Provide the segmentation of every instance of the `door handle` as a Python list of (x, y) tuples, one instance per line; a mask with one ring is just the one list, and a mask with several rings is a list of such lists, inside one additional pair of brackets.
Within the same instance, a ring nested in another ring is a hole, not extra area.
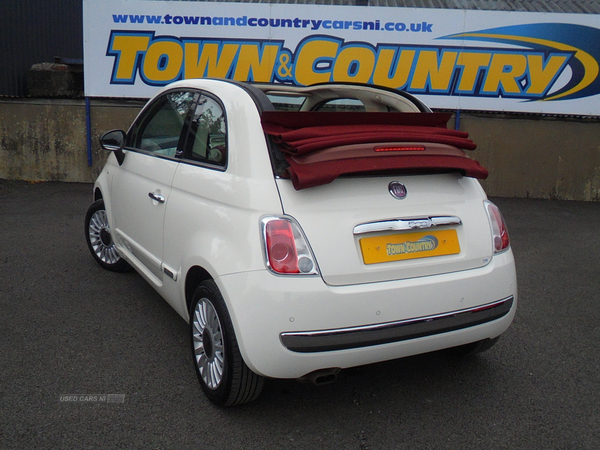
[(161, 195), (151, 192), (147, 194), (151, 199), (156, 201), (160, 203), (164, 203), (165, 202), (165, 198)]

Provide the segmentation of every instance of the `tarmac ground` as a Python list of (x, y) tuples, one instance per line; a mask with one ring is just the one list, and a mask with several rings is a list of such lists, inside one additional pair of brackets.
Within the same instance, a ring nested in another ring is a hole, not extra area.
[(518, 271), (519, 304), (515, 321), (493, 349), (478, 356), (457, 361), (444, 353), (423, 355), (343, 371), (336, 383), (318, 387), (289, 380), (267, 380), (262, 396), (254, 403), (226, 409), (215, 407), (204, 398), (192, 366), (187, 325), (137, 273), (114, 274), (101, 269), (89, 254), (84, 238), (84, 215), (92, 199), (92, 185), (47, 182), (37, 184), (0, 180), (0, 400), (0, 449), (55, 448), (246, 449), (599, 449), (600, 441), (600, 203), (496, 198), (509, 226)]

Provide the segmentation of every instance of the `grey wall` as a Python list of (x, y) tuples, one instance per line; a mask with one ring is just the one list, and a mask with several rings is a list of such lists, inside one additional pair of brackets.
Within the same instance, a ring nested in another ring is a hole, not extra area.
[(85, 100), (15, 99), (0, 99), (0, 178), (14, 180), (80, 182), (92, 182), (98, 174), (107, 156), (100, 148), (98, 142), (99, 136), (110, 129), (127, 128), (139, 111), (143, 103), (135, 102), (120, 104), (99, 100), (91, 102), (92, 156), (92, 166), (88, 166)]
[[(572, 200), (600, 201), (600, 119), (560, 119), (537, 116), (482, 114), (463, 113), (460, 118), (460, 129), (468, 131), (479, 148), (469, 154), (489, 169), (491, 175), (482, 184), (490, 196), (545, 198)], [(93, 165), (88, 167), (85, 102), (80, 100), (0, 99), (0, 178), (38, 181), (93, 182), (108, 155), (99, 148), (98, 137), (104, 132), (115, 128), (126, 129), (143, 104), (133, 101), (127, 102), (91, 100), (92, 153)]]
[(600, 201), (600, 119), (588, 119), (574, 120), (530, 116), (470, 115), (462, 113), (461, 118), (461, 129), (469, 132), (472, 138), (479, 146), (471, 155), (489, 169), (490, 177), (482, 183), (489, 195), (508, 197), (552, 198), (570, 200)]

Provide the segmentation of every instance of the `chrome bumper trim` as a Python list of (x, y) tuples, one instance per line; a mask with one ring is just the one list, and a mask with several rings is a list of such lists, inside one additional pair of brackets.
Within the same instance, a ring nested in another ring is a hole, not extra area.
[(504, 299), (476, 307), (435, 315), (386, 323), (339, 329), (299, 332), (285, 332), (280, 335), (281, 341), (286, 348), (294, 352), (307, 353), (333, 351), (384, 344), (423, 337), (448, 332), (481, 324), (498, 319), (508, 314), (513, 304), (514, 297), (510, 296)]

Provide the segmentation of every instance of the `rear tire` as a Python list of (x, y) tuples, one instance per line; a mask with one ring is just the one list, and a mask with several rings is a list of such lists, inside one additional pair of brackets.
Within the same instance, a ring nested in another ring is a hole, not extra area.
[(195, 370), (204, 393), (215, 404), (221, 406), (230, 406), (250, 402), (258, 397), (263, 387), (264, 378), (250, 370), (243, 360), (236, 339), (231, 319), (229, 315), (224, 301), (214, 281), (210, 280), (200, 284), (194, 294), (190, 314), (190, 331)]
[(466, 357), (478, 354), (488, 350), (498, 342), (500, 336), (492, 339), (485, 339), (468, 344), (448, 349), (448, 351), (451, 355), (459, 357)]
[(99, 199), (90, 206), (85, 217), (85, 232), (87, 245), (93, 257), (100, 266), (107, 270), (118, 272), (126, 272), (131, 270), (131, 266), (119, 256), (113, 241), (103, 199)]

